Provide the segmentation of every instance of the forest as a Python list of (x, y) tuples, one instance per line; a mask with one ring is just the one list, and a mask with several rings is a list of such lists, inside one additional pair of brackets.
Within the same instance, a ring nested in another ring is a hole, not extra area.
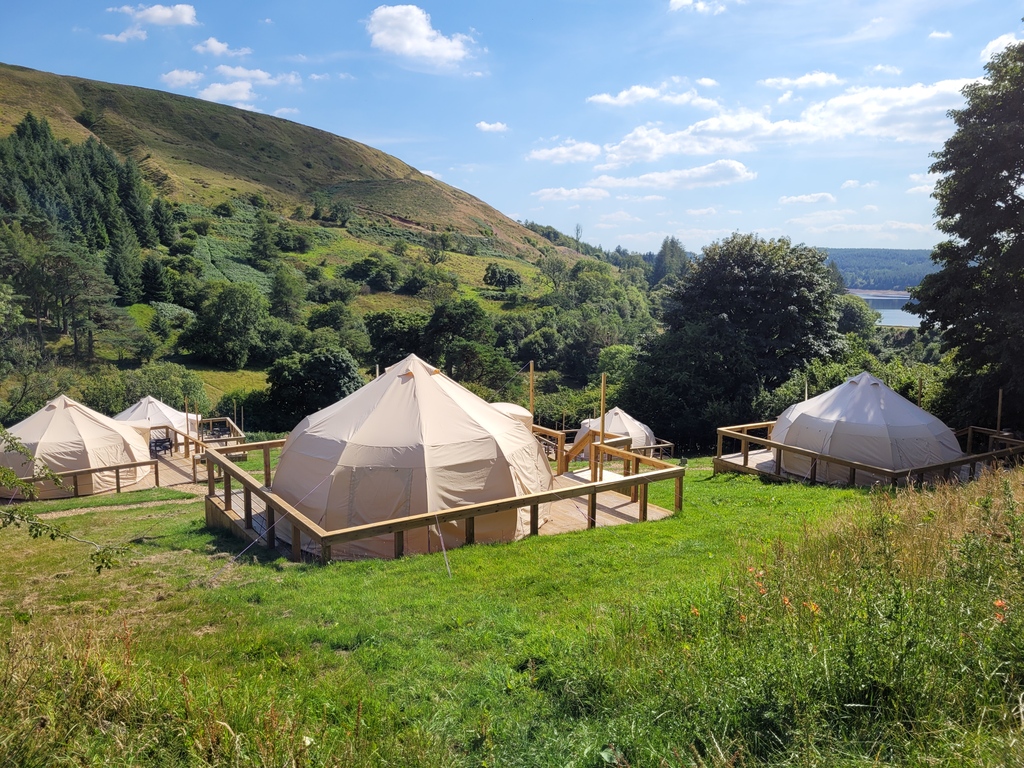
[[(477, 234), (433, 226), (417, 231), (382, 225), (336, 188), (325, 188), (289, 210), (275, 209), (262, 194), (230, 195), (211, 205), (174, 201), (157, 193), (133, 158), (122, 158), (93, 137), (80, 143), (56, 139), (46, 120), (27, 115), (0, 147), (0, 423), (13, 424), (62, 391), (105, 413), (115, 413), (146, 393), (180, 404), (185, 396), (206, 414), (245, 414), (249, 430), (280, 432), (359, 387), (374, 372), (414, 352), (489, 399), (527, 401), (524, 369), (532, 360), (537, 368), (536, 413), (541, 425), (574, 427), (598, 408), (600, 374), (608, 374), (610, 405), (621, 405), (687, 451), (708, 446), (718, 425), (774, 416), (787, 405), (865, 369), (952, 422), (970, 418), (946, 384), (955, 367), (933, 333), (875, 327), (876, 314), (848, 292), (841, 267), (822, 249), (738, 233), (692, 254), (675, 237), (667, 237), (656, 254), (603, 249), (530, 221), (523, 225), (537, 235), (535, 260), (488, 250)], [(239, 384), (212, 402), (203, 385), (202, 370), (213, 368), (258, 372), (259, 385)]]

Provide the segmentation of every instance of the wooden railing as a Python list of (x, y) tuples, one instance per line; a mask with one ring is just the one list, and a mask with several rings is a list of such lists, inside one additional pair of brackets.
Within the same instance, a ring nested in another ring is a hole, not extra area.
[(556, 474), (561, 474), (565, 471), (568, 463), (565, 458), (566, 442), (566, 432), (533, 424), (531, 428), (534, 435), (548, 454), (554, 457), (557, 467)]
[[(940, 475), (946, 480), (951, 479), (955, 468), (968, 467), (968, 478), (973, 479), (977, 474), (977, 465), (993, 463), (1024, 454), (1024, 441), (989, 429), (978, 427), (968, 427), (954, 434), (966, 437), (968, 451), (977, 437), (987, 437), (989, 450), (978, 454), (968, 454), (955, 460), (906, 469), (893, 470), (845, 459), (774, 441), (769, 438), (775, 421), (724, 427), (717, 430), (716, 470), (720, 468), (728, 469), (723, 459), (723, 447), (725, 438), (739, 441), (743, 467), (748, 467), (750, 447), (754, 446), (772, 450), (774, 454), (773, 475), (781, 477), (784, 454), (806, 457), (810, 460), (810, 469), (807, 480), (812, 483), (817, 482), (817, 473), (819, 462), (847, 468), (849, 472), (848, 485), (855, 485), (857, 472), (865, 472), (877, 476), (894, 485), (901, 481), (910, 482), (913, 477), (922, 485), (926, 476)], [(761, 437), (751, 433), (766, 430), (768, 437)]]
[[(475, 518), (522, 508), (530, 509), (530, 535), (537, 535), (539, 527), (539, 507), (543, 504), (570, 498), (588, 497), (588, 528), (596, 527), (598, 493), (630, 489), (639, 504), (639, 520), (647, 519), (648, 486), (651, 482), (676, 480), (675, 511), (682, 509), (682, 483), (686, 466), (675, 466), (629, 453), (644, 465), (657, 467), (652, 471), (588, 484), (399, 518), (336, 530), (325, 530), (272, 491), (258, 482), (216, 449), (210, 447), (205, 454), (208, 468), (207, 523), (214, 526), (219, 524), (217, 516), (226, 514), (238, 520), (244, 529), (253, 530), (253, 497), (260, 499), (265, 505), (266, 527), (263, 537), (269, 547), (276, 546), (275, 526), (283, 522), (291, 527), (292, 556), (301, 559), (301, 535), (305, 535), (320, 547), (322, 559), (330, 560), (332, 546), (394, 533), (394, 555), (400, 558), (404, 553), (404, 531), (465, 519), (465, 544), (475, 543)], [(243, 489), (241, 516), (234, 511), (234, 482)], [(217, 495), (215, 467), (219, 467), (223, 477), (223, 494)], [(231, 450), (253, 450), (264, 444), (257, 443), (236, 447)], [(267, 441), (274, 445), (284, 441)]]
[[(72, 480), (71, 489), (65, 482), (63, 488), (58, 487), (58, 490), (66, 491), (71, 490), (74, 497), (78, 497), (80, 493), (80, 484), (79, 477), (105, 472), (114, 472), (115, 478), (115, 492), (120, 493), (122, 488), (121, 471), (143, 467), (149, 467), (153, 469), (156, 487), (160, 487), (159, 468), (159, 463), (155, 458), (145, 461), (125, 463), (103, 467), (74, 470), (57, 473), (52, 475), (63, 480), (70, 477)], [(18, 480), (33, 484), (40, 484), (51, 480), (51, 478), (45, 478), (25, 477)]]
[[(687, 461), (684, 457), (675, 465), (644, 454), (640, 454), (633, 450), (625, 450), (613, 444), (617, 442), (629, 441), (629, 437), (609, 440), (604, 443), (595, 442), (590, 455), (590, 472), (592, 481), (602, 480), (601, 471), (605, 463), (604, 457), (622, 460), (623, 477), (640, 476), (642, 466), (651, 467), (653, 471), (662, 471), (668, 469), (685, 468)], [(683, 478), (684, 472), (675, 478), (674, 508), (678, 511), (682, 508)], [(646, 519), (646, 495), (640, 503), (640, 486), (632, 486), (630, 493), (631, 502), (642, 504), (643, 519)], [(646, 494), (646, 485), (642, 492)]]

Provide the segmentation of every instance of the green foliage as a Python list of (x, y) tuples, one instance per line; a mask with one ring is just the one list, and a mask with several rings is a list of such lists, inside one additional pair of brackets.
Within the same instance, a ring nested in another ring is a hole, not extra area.
[(256, 221), (249, 248), (249, 262), (261, 270), (269, 270), (274, 264), (279, 255), (279, 250), (272, 221), (268, 215), (260, 215)]
[(484, 276), (484, 284), (493, 286), (503, 291), (522, 285), (522, 277), (517, 271), (511, 268), (502, 266), (494, 262), (492, 262), (487, 265)]
[(155, 254), (150, 254), (142, 263), (140, 277), (142, 292), (142, 297), (147, 303), (160, 302), (171, 302), (172, 296), (166, 271), (161, 260)]
[(386, 310), (367, 314), (363, 319), (372, 349), (372, 355), (375, 362), (385, 367), (392, 365), (410, 354), (421, 352), (423, 334), (429, 319), (425, 313)]
[(286, 265), (280, 264), (274, 272), (269, 297), (271, 315), (293, 322), (299, 319), (301, 313), (303, 300), (308, 292), (302, 275)]
[(254, 348), (260, 344), (260, 331), (269, 316), (269, 303), (256, 286), (246, 283), (216, 283), (209, 286), (206, 299), (198, 310), (195, 318), (179, 338), (179, 344), (212, 364), (231, 369), (240, 369), (244, 366)]
[(228, 201), (223, 201), (212, 208), (212, 213), (221, 218), (231, 218), (235, 212), (232, 204)]
[(373, 251), (366, 257), (350, 265), (345, 271), (345, 277), (357, 283), (364, 284), (376, 291), (393, 291), (402, 283), (404, 270), (402, 264), (396, 259), (379, 251)]
[(327, 348), (318, 348), (309, 353), (292, 354), (276, 362), (268, 369), (267, 378), (269, 388), (267, 396), (268, 416), (264, 421), (268, 429), (289, 430), (305, 417), (330, 405), (355, 391), (365, 383), (352, 356), (345, 349)]
[(677, 238), (671, 236), (665, 238), (655, 258), (654, 265), (648, 280), (652, 288), (667, 278), (673, 280), (684, 278), (690, 267), (690, 259), (683, 246)]
[(879, 312), (874, 310), (859, 296), (847, 293), (837, 295), (838, 314), (837, 329), (839, 333), (844, 334), (852, 333), (864, 340), (870, 340), (874, 336), (876, 325), (881, 316)]
[(937, 201), (937, 228), (950, 238), (936, 246), (931, 258), (940, 270), (927, 276), (911, 294), (919, 301), (909, 309), (922, 317), (926, 327), (942, 331), (944, 350), (956, 350), (957, 367), (954, 385), (962, 398), (956, 411), (962, 421), (987, 421), (998, 389), (1005, 389), (1004, 424), (1024, 420), (1024, 325), (1024, 298), (1020, 290), (1022, 264), (1024, 260), (1024, 202), (1018, 192), (1024, 168), (1024, 153), (1017, 138), (1024, 115), (1024, 105), (1016, 96), (1024, 86), (1024, 46), (1016, 42), (985, 64), (987, 78), (972, 82), (963, 89), (967, 106), (949, 112), (957, 128), (935, 157), (931, 172), (939, 175), (934, 195)]
[(81, 385), (81, 401), (86, 405), (111, 417), (124, 410), (145, 396), (151, 396), (178, 410), (183, 410), (187, 398), (190, 412), (198, 411), (204, 413), (209, 410), (210, 405), (201, 376), (179, 364), (164, 362), (152, 362), (133, 370), (118, 370), (110, 366), (84, 379)]
[(825, 248), (831, 260), (835, 262), (847, 287), (854, 289), (893, 290), (906, 290), (919, 284), (926, 275), (934, 271), (935, 267), (930, 259), (931, 251), (925, 249)]

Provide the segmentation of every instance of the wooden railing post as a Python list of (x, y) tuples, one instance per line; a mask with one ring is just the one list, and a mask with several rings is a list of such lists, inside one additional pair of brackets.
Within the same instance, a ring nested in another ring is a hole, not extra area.
[(678, 476), (675, 480), (674, 511), (677, 512), (682, 512), (683, 494), (683, 478)]
[(638, 486), (639, 494), (639, 522), (645, 522), (648, 518), (648, 497), (649, 483), (643, 483)]
[(539, 529), (539, 504), (535, 503), (530, 505), (530, 535), (534, 536), (538, 535)]
[(812, 458), (810, 464), (810, 472), (809, 481), (812, 485), (816, 483), (818, 462), (817, 458)]
[(747, 467), (749, 463), (749, 440), (743, 438), (742, 443), (742, 466)]
[(243, 495), (244, 529), (252, 529), (252, 493), (249, 487), (245, 485)]
[(596, 527), (597, 523), (597, 493), (593, 491), (588, 494), (588, 528), (591, 529)]
[(716, 457), (721, 458), (723, 454), (723, 436), (721, 432), (718, 432), (717, 437), (717, 452)]
[(159, 462), (154, 460), (153, 464), (155, 477), (155, 486), (160, 487)]
[(264, 469), (264, 486), (269, 488), (271, 485), (271, 471), (270, 448), (266, 445), (263, 449)]
[(465, 519), (465, 544), (475, 544), (475, 518), (470, 517)]
[(855, 485), (856, 468), (851, 465), (849, 472), (849, 476), (848, 485), (852, 486)]
[(775, 463), (774, 472), (776, 476), (781, 476), (782, 470), (782, 448), (775, 448)]
[(266, 540), (269, 548), (274, 548), (276, 545), (275, 518), (275, 511), (273, 505), (269, 501), (266, 505), (266, 521), (267, 525), (266, 532)]
[(557, 465), (558, 474), (564, 474), (568, 469), (568, 465), (565, 448), (565, 440), (566, 438), (564, 432), (561, 432), (556, 439)]
[(394, 533), (394, 555), (395, 559), (403, 558), (404, 552), (404, 531), (399, 530)]
[[(640, 475), (640, 458), (636, 458), (629, 461), (632, 466), (632, 475)], [(633, 485), (630, 489), (630, 497), (631, 503), (637, 503), (638, 497), (637, 485)]]
[(79, 490), (79, 481), (78, 474), (73, 475), (74, 497), (78, 497), (80, 493)]
[(115, 483), (116, 493), (121, 493), (121, 481), (120, 468), (115, 468)]
[(228, 473), (224, 471), (224, 510), (232, 510), (232, 476)]
[(292, 548), (292, 558), (297, 562), (301, 562), (302, 558), (301, 541), (301, 531), (297, 523), (293, 521), (291, 526)]
[(330, 544), (323, 544), (321, 547), (321, 562), (325, 564), (331, 561), (332, 557), (332, 549)]
[(208, 487), (208, 496), (212, 496), (215, 495), (215, 478), (212, 465), (212, 459), (208, 453), (206, 457), (207, 483)]

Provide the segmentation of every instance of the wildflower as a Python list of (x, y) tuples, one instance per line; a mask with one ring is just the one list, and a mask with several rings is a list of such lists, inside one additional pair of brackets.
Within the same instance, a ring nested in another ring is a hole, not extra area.
[(740, 614), (739, 615), (739, 619), (741, 623), (746, 623), (747, 619), (746, 615), (742, 613)]
[(994, 607), (1001, 610), (1007, 608), (1008, 604), (1004, 599), (998, 599), (993, 602)]
[(1005, 619), (1005, 617), (1003, 613), (1001, 613), (997, 612), (996, 614), (995, 612), (995, 620), (999, 623), (1003, 623)]
[(801, 604), (810, 611), (815, 614), (819, 613), (819, 606), (812, 601), (808, 601)]
[(700, 616), (699, 610), (695, 607), (697, 606), (691, 606), (691, 610), (690, 611), (693, 616), (698, 617)]
[(761, 595), (765, 595), (767, 591), (765, 588), (761, 587), (759, 590), (759, 594)]
[(753, 566), (749, 566), (748, 568), (748, 572), (753, 573), (754, 573), (755, 570)]
[(792, 608), (791, 603), (789, 598), (785, 596), (782, 596), (782, 601), (785, 607), (788, 608)]

